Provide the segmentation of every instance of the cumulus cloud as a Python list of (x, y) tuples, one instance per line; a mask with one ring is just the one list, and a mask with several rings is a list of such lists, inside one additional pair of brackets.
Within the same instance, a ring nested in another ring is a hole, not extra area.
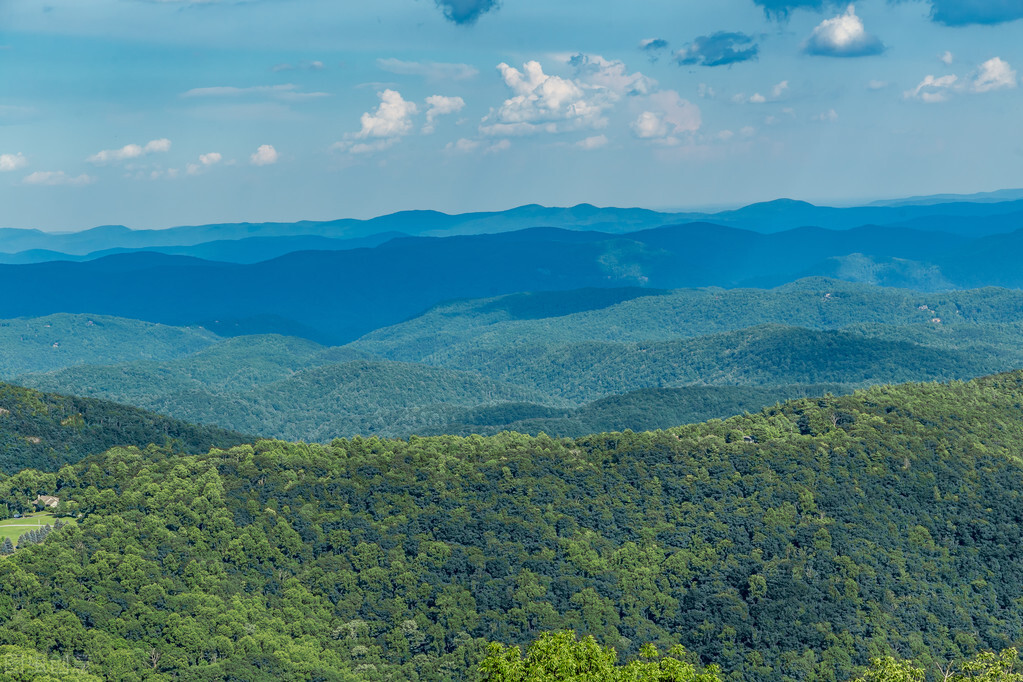
[(0, 172), (6, 172), (18, 170), (26, 166), (28, 162), (27, 158), (20, 152), (19, 153), (9, 154), (0, 154)]
[(950, 51), (945, 51), (940, 58), (943, 63), (947, 65), (951, 65), (954, 60), (954, 54)]
[(816, 27), (804, 46), (806, 54), (836, 57), (859, 57), (879, 54), (884, 51), (884, 45), (874, 36), (867, 32), (861, 19), (856, 15), (854, 5), (850, 3), (844, 14), (825, 20)]
[(477, 69), (467, 64), (458, 63), (426, 62), (405, 61), (394, 58), (377, 59), (377, 66), (383, 70), (400, 75), (410, 75), (421, 76), (431, 80), (464, 80), (475, 77), (479, 73)]
[(675, 54), (675, 60), (681, 65), (699, 65), (711, 67), (727, 65), (755, 59), (759, 51), (758, 45), (754, 43), (752, 37), (740, 32), (730, 32), (720, 31), (708, 36), (699, 36), (691, 43)]
[(91, 176), (84, 174), (77, 176), (71, 176), (62, 171), (36, 171), (27, 176), (23, 180), (23, 184), (54, 186), (62, 185), (73, 186), (83, 186), (95, 182), (95, 178)]
[(419, 112), (415, 102), (407, 101), (395, 90), (387, 89), (377, 94), (381, 101), (375, 110), (363, 113), (360, 119), (362, 127), (358, 132), (347, 134), (344, 141), (334, 144), (333, 148), (348, 151), (355, 154), (360, 154), (383, 150), (393, 145), (402, 137), (410, 133), (413, 128), (412, 117)]
[(1004, 88), (1016, 88), (1018, 83), (1017, 72), (1011, 68), (1009, 64), (997, 56), (981, 64), (970, 88), (975, 92), (981, 93)]
[(638, 115), (631, 126), (636, 137), (667, 145), (674, 145), (680, 143), (679, 135), (695, 132), (702, 125), (701, 112), (697, 106), (682, 98), (674, 90), (663, 90), (649, 96), (646, 101), (647, 108)]
[(609, 141), (605, 135), (601, 134), (602, 135), (591, 136), (575, 142), (575, 146), (584, 150), (591, 150), (598, 149), (607, 145)]
[(428, 107), (426, 114), (426, 124), (421, 132), (426, 133), (433, 133), (435, 129), (435, 119), (440, 116), (456, 113), (464, 108), (465, 104), (464, 100), (460, 97), (450, 97), (438, 95), (427, 96), (426, 103)]
[(272, 145), (266, 144), (262, 144), (250, 157), (250, 164), (257, 166), (263, 166), (275, 164), (278, 160), (278, 153)]
[(149, 141), (146, 145), (129, 144), (117, 149), (101, 151), (89, 157), (87, 161), (97, 164), (102, 164), (138, 158), (151, 153), (163, 153), (169, 151), (171, 147), (171, 140), (164, 138)]
[(186, 166), (186, 172), (191, 175), (196, 175), (203, 171), (204, 169), (217, 164), (222, 160), (222, 155), (217, 152), (209, 152), (211, 153), (200, 154), (198, 158), (198, 163), (191, 163)]
[(480, 126), (481, 134), (494, 136), (519, 135), (543, 132), (553, 133), (584, 128), (598, 128), (607, 125), (603, 113), (617, 98), (617, 94), (608, 88), (585, 84), (574, 79), (546, 74), (538, 61), (529, 61), (519, 70), (505, 63), (498, 64), (498, 69), (506, 85), (511, 89), (513, 96), (505, 100), (501, 106), (492, 109)]
[(609, 60), (599, 55), (592, 55), (579, 53), (569, 58), (568, 63), (575, 68), (575, 74), (576, 80), (586, 86), (606, 89), (617, 97), (647, 94), (656, 87), (656, 82), (639, 72), (629, 73), (626, 64), (619, 60)]
[(441, 9), (448, 20), (460, 25), (472, 25), (484, 14), (499, 7), (499, 0), (435, 0), (437, 5)]
[(419, 111), (415, 103), (404, 100), (400, 93), (394, 90), (387, 89), (378, 94), (381, 102), (373, 112), (365, 112), (361, 117), (361, 130), (354, 135), (357, 139), (398, 137), (408, 134), (412, 128), (411, 117)]

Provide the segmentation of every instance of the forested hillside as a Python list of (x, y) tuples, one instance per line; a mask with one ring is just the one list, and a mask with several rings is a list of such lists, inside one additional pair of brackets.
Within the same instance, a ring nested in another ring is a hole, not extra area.
[(0, 470), (10, 474), (27, 467), (53, 472), (65, 465), (115, 446), (139, 446), (172, 444), (178, 450), (193, 453), (205, 452), (214, 447), (228, 447), (252, 440), (241, 434), (212, 426), (199, 426), (148, 412), (136, 408), (95, 399), (48, 394), (0, 382)]
[(199, 327), (174, 327), (135, 320), (100, 315), (59, 313), (42, 317), (0, 320), (0, 378), (9, 379), (24, 373), (52, 371), (67, 367), (94, 364), (109, 364), (144, 360), (163, 361), (194, 353), (221, 340), (216, 335)]
[(526, 644), (544, 630), (572, 628), (632, 658), (646, 642), (664, 651), (679, 643), (733, 680), (842, 680), (857, 676), (875, 655), (914, 658), (924, 666), (1018, 643), (1022, 639), (1023, 521), (1023, 372), (960, 383), (875, 387), (849, 396), (797, 400), (756, 414), (658, 432), (598, 434), (573, 440), (505, 434), (493, 437), (336, 440), (329, 447), (268, 441), (192, 456), (119, 448), (52, 474), (26, 472), (0, 480), (0, 499), (17, 500), (56, 493), (79, 520), (0, 561), (0, 641), (89, 664), (90, 674), (123, 680), (472, 679), (489, 641)]
[[(376, 331), (349, 345), (329, 348), (301, 338), (267, 335), (210, 340), (201, 350), (169, 359), (53, 368), (52, 372), (23, 374), (16, 381), (43, 390), (114, 400), (190, 421), (286, 439), (328, 442), (338, 436), (494, 432), (504, 428), (553, 435), (580, 435), (593, 431), (660, 428), (755, 410), (778, 400), (812, 394), (806, 386), (824, 384), (837, 393), (877, 383), (968, 378), (1023, 367), (1023, 293), (995, 288), (933, 294), (814, 278), (771, 289), (692, 289), (656, 291), (638, 288), (529, 293), (448, 303), (399, 325)], [(115, 327), (103, 343), (128, 351), (137, 331)], [(688, 394), (644, 390), (690, 388)]]

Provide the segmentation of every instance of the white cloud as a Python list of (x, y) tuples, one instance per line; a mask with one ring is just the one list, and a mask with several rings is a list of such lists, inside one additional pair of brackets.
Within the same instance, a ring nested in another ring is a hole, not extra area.
[(810, 37), (804, 45), (804, 52), (815, 55), (839, 57), (858, 57), (878, 54), (884, 51), (884, 46), (877, 38), (867, 33), (863, 21), (855, 14), (855, 5), (849, 4), (844, 14), (825, 20), (815, 28)]
[(945, 51), (940, 58), (943, 63), (947, 65), (951, 65), (954, 60), (954, 54), (950, 51)]
[(260, 146), (250, 157), (250, 164), (257, 166), (272, 165), (278, 161), (278, 153), (272, 145), (266, 144)]
[(89, 157), (87, 161), (97, 164), (101, 164), (138, 158), (151, 153), (165, 153), (171, 149), (171, 141), (165, 137), (160, 139), (152, 140), (143, 146), (136, 144), (130, 144), (118, 149), (101, 151)]
[(353, 136), (357, 139), (380, 138), (393, 138), (408, 134), (412, 129), (411, 117), (419, 111), (415, 103), (404, 100), (400, 93), (394, 90), (388, 89), (379, 94), (381, 102), (375, 111), (362, 114), (361, 119), (361, 130)]
[(445, 151), (449, 152), (466, 153), (472, 152), (480, 146), (480, 141), (472, 140), (465, 138), (461, 138), (454, 142), (449, 142), (445, 147)]
[(410, 133), (413, 128), (412, 117), (419, 112), (417, 105), (413, 102), (405, 100), (396, 90), (387, 89), (377, 94), (382, 101), (375, 110), (363, 113), (360, 119), (362, 128), (358, 132), (346, 134), (343, 141), (334, 144), (331, 148), (347, 151), (354, 154), (365, 154), (384, 150), (394, 145), (402, 137)]
[(503, 62), (497, 66), (506, 84), (514, 94), (499, 107), (491, 110), (480, 126), (480, 133), (494, 136), (532, 134), (542, 132), (552, 133), (589, 128), (600, 128), (608, 124), (602, 113), (620, 97), (607, 86), (586, 83), (572, 79), (546, 74), (539, 62), (529, 61), (519, 70)]
[(722, 141), (727, 141), (733, 138), (735, 134), (733, 131), (725, 129), (720, 131), (717, 135), (716, 138)]
[(600, 134), (601, 135), (591, 136), (575, 142), (575, 146), (584, 150), (594, 150), (606, 146), (609, 141), (606, 135)]
[(772, 87), (770, 97), (766, 96), (758, 92), (747, 98), (744, 93), (737, 94), (732, 97), (732, 101), (737, 104), (751, 103), (754, 104), (761, 104), (782, 99), (789, 88), (789, 81), (783, 80)]
[(949, 91), (958, 83), (958, 76), (952, 74), (939, 77), (928, 75), (914, 88), (904, 92), (904, 98), (909, 99), (919, 99), (925, 102), (930, 103), (942, 102), (948, 99)]
[(427, 134), (435, 132), (435, 119), (440, 116), (456, 113), (464, 108), (465, 104), (464, 100), (460, 97), (450, 97), (439, 95), (433, 95), (426, 98), (427, 109), (426, 116), (426, 124), (421, 131)]
[(28, 162), (27, 158), (20, 152), (13, 154), (0, 154), (0, 172), (6, 172), (18, 170), (26, 166)]
[(714, 98), (716, 93), (714, 89), (710, 86), (704, 83), (700, 83), (697, 92), (699, 97), (704, 98)]
[(455, 63), (405, 61), (393, 58), (377, 59), (377, 66), (382, 70), (401, 75), (410, 75), (421, 76), (431, 80), (465, 80), (477, 76), (479, 72), (476, 68), (467, 64)]
[(669, 129), (661, 114), (649, 111), (643, 111), (632, 124), (632, 128), (637, 137), (644, 139), (667, 137)]
[(217, 164), (222, 160), (222, 155), (217, 152), (209, 152), (211, 153), (200, 154), (198, 158), (198, 163), (191, 163), (186, 166), (186, 172), (191, 175), (196, 175), (203, 171), (204, 169)]
[(879, 90), (887, 88), (890, 84), (886, 81), (876, 80), (872, 80), (868, 82), (867, 86), (869, 90)]
[(639, 72), (629, 73), (626, 64), (619, 60), (608, 60), (598, 55), (589, 55), (580, 53), (571, 57), (567, 62), (576, 69), (576, 80), (583, 84), (600, 88), (604, 88), (612, 92), (618, 97), (629, 95), (641, 95), (648, 94), (656, 88), (657, 82)]
[(62, 171), (36, 171), (27, 176), (23, 180), (23, 184), (36, 185), (56, 186), (58, 185), (81, 186), (90, 184), (96, 181), (94, 177), (84, 174), (77, 176), (70, 176)]
[(839, 116), (835, 109), (830, 109), (830, 110), (814, 116), (813, 118), (815, 121), (828, 122), (834, 122), (838, 120)]
[(933, 103), (946, 101), (952, 94), (985, 93), (997, 90), (1017, 88), (1019, 84), (1018, 73), (1006, 62), (997, 56), (984, 62), (972, 73), (961, 79), (954, 74), (938, 77), (929, 74), (914, 88), (903, 92), (905, 99), (918, 99), (925, 102)]
[(633, 132), (637, 137), (654, 141), (664, 144), (672, 145), (680, 143), (678, 135), (694, 132), (700, 128), (702, 122), (700, 109), (695, 105), (680, 97), (678, 93), (672, 90), (663, 90), (648, 96), (645, 103), (649, 108), (641, 112), (632, 124)]
[(972, 91), (980, 93), (1006, 88), (1015, 88), (1018, 84), (1017, 72), (1011, 68), (1009, 64), (997, 56), (980, 65), (978, 73), (971, 86)]

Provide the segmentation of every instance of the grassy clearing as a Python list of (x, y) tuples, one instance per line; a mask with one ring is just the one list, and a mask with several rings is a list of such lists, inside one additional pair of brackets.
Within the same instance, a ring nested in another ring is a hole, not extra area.
[[(53, 525), (57, 519), (52, 513), (46, 512), (38, 512), (26, 515), (19, 519), (5, 519), (0, 522), (0, 543), (5, 538), (10, 538), (12, 542), (16, 544), (19, 537), (23, 534), (33, 529), (48, 525)], [(64, 517), (60, 519), (64, 523), (74, 523), (73, 519)]]

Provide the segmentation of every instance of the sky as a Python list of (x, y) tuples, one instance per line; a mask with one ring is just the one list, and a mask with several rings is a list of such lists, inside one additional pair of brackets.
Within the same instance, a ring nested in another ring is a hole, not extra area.
[(910, 195), (988, 191), (1023, 186), (1023, 0), (864, 0), (850, 4), (815, 0), (77, 0), (0, 0), (0, 226), (60, 231), (110, 224), (152, 229), (187, 224), (364, 218), (413, 208), (458, 212), (500, 210), (524, 204), (627, 206), (667, 209), (730, 207), (785, 197), (838, 206)]

